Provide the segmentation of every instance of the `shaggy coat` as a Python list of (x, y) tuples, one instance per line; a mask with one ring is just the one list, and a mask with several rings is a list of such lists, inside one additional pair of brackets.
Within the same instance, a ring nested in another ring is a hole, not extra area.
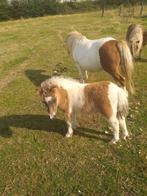
[(84, 80), (88, 78), (87, 71), (94, 71), (102, 69), (111, 74), (113, 78), (123, 86), (127, 86), (126, 87), (132, 94), (133, 92), (133, 84), (132, 77), (133, 67), (132, 56), (129, 48), (126, 42), (124, 41), (118, 41), (111, 37), (109, 37), (93, 40), (88, 39), (80, 33), (76, 31), (70, 32), (66, 39), (66, 43), (68, 50), (72, 56), (75, 62), (79, 72), (81, 81), (84, 82)]
[(68, 131), (66, 135), (67, 137), (71, 137), (73, 134), (73, 130), (76, 126), (76, 113), (81, 111), (84, 112), (94, 112), (99, 113), (105, 117), (110, 124), (113, 130), (113, 138), (112, 143), (116, 143), (119, 139), (119, 128), (121, 128), (124, 140), (129, 135), (127, 130), (125, 118), (128, 110), (128, 96), (127, 91), (119, 87), (113, 83), (108, 81), (104, 81), (96, 83), (86, 83), (84, 84), (77, 81), (69, 78), (57, 77), (53, 77), (45, 81), (41, 84), (40, 93), (41, 96), (48, 109), (48, 113), (51, 120), (56, 114), (58, 106), (64, 113), (66, 121), (68, 126)]
[(133, 57), (136, 58), (140, 56), (141, 49), (143, 44), (143, 29), (141, 25), (132, 24), (130, 25), (129, 26), (127, 30), (126, 36), (126, 40), (131, 51)]

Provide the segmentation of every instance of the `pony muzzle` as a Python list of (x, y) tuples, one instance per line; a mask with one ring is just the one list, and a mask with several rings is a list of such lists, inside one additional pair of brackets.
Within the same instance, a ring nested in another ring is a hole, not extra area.
[(49, 114), (49, 118), (52, 119), (53, 119), (55, 115), (51, 114)]
[(49, 112), (49, 118), (52, 119), (55, 117), (56, 113), (52, 113), (50, 114)]

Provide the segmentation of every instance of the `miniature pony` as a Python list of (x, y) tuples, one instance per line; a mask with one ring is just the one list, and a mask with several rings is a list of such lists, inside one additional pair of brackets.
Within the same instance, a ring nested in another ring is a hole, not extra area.
[(114, 136), (111, 143), (115, 144), (119, 139), (119, 128), (123, 129), (122, 130), (123, 138), (125, 139), (129, 136), (126, 124), (125, 118), (127, 114), (128, 108), (128, 94), (126, 90), (119, 87), (113, 83), (108, 81), (104, 81), (96, 83), (81, 83), (76, 80), (70, 78), (56, 77), (58, 76), (48, 79), (41, 83), (40, 94), (42, 97), (43, 101), (47, 107), (49, 116), (52, 119), (56, 115), (58, 106), (64, 113), (66, 121), (68, 126), (68, 131), (65, 137), (71, 137), (73, 134), (73, 128), (76, 128), (76, 113), (81, 111), (82, 112), (97, 112), (101, 114), (106, 118), (113, 130), (113, 134)]
[(132, 55), (134, 58), (138, 58), (141, 54), (141, 50), (143, 45), (143, 29), (141, 25), (137, 24), (132, 24), (130, 25), (129, 26), (127, 30), (126, 39), (126, 40), (131, 51)]
[(83, 81), (88, 78), (87, 71), (95, 71), (101, 69), (105, 70), (107, 72), (112, 75), (112, 77), (124, 87), (124, 86), (132, 93), (134, 92), (133, 85), (132, 77), (133, 67), (132, 56), (129, 48), (126, 42), (124, 41), (118, 41), (111, 37), (109, 37), (93, 40), (88, 39), (80, 33), (76, 31), (74, 31), (68, 34), (65, 42), (66, 42), (67, 47), (75, 62), (80, 75), (81, 82), (85, 82)]

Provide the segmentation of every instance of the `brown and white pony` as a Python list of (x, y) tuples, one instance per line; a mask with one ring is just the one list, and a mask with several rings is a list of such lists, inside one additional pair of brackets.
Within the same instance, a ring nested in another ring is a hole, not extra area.
[(68, 126), (68, 131), (65, 137), (71, 137), (73, 134), (73, 128), (76, 128), (76, 113), (81, 111), (89, 113), (90, 112), (97, 112), (103, 115), (107, 120), (110, 124), (113, 130), (113, 134), (114, 136), (111, 143), (116, 143), (119, 139), (119, 128), (121, 128), (123, 137), (125, 140), (129, 136), (127, 128), (125, 119), (128, 109), (128, 95), (127, 91), (119, 87), (113, 83), (108, 81), (104, 81), (96, 83), (81, 83), (77, 81), (70, 78), (57, 77), (53, 77), (41, 83), (40, 94), (42, 97), (43, 101), (47, 107), (48, 113), (51, 119), (56, 115), (58, 106), (64, 113), (66, 121)]
[(126, 86), (127, 90), (133, 93), (133, 84), (132, 77), (133, 67), (132, 56), (129, 48), (126, 42), (124, 41), (118, 41), (111, 37), (109, 37), (93, 40), (88, 39), (80, 33), (76, 31), (72, 31), (74, 32), (70, 32), (65, 41), (68, 49), (74, 60), (78, 69), (80, 75), (81, 81), (83, 81), (88, 78), (87, 71), (95, 71), (101, 69), (105, 70), (107, 72), (112, 75), (113, 78), (123, 86)]
[(132, 55), (134, 58), (138, 58), (140, 55), (143, 44), (143, 29), (141, 25), (137, 24), (131, 24), (130, 26), (129, 24), (126, 35), (126, 40), (131, 51)]

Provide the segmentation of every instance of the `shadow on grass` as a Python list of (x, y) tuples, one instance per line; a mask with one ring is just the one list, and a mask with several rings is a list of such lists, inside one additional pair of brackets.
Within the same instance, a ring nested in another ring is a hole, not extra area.
[[(67, 132), (67, 126), (65, 121), (64, 120), (56, 119), (50, 120), (48, 116), (46, 115), (12, 115), (8, 116), (4, 116), (0, 118), (0, 135), (7, 138), (12, 136), (13, 132), (11, 127), (24, 128), (31, 129), (29, 130), (39, 131), (56, 132), (64, 136)], [(109, 134), (106, 135), (104, 132), (99, 131), (87, 128), (78, 127), (74, 132), (74, 135), (78, 135), (84, 137), (100, 140), (107, 142), (110, 140)]]
[(41, 83), (45, 80), (49, 78), (50, 76), (44, 74), (45, 70), (39, 69), (40, 70), (35, 70), (29, 69), (25, 71), (26, 76), (27, 76), (34, 85), (38, 87), (38, 85), (39, 87)]
[(13, 134), (12, 133), (11, 127), (26, 128), (28, 129), (38, 131), (36, 130), (42, 131), (53, 132), (57, 132), (63, 135), (65, 134), (66, 126), (65, 122), (63, 120), (57, 119), (50, 120), (48, 116), (44, 115), (11, 115), (9, 116), (5, 116), (0, 118), (0, 135), (4, 137), (9, 137)]
[(143, 62), (141, 63), (146, 62), (147, 62), (147, 59), (143, 58), (139, 58), (134, 61), (139, 62)]
[(112, 136), (110, 135), (112, 134), (104, 134), (106, 133), (101, 131), (88, 128), (79, 127), (75, 130), (74, 134), (75, 132), (75, 135), (80, 135), (78, 136), (86, 137), (90, 139), (92, 139), (101, 140), (105, 142), (109, 142)]

